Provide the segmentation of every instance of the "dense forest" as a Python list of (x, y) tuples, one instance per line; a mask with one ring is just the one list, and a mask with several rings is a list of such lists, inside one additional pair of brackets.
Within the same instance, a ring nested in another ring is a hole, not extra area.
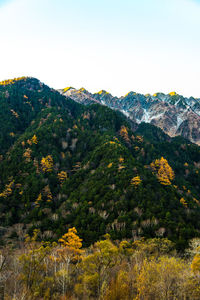
[(0, 219), (1, 224), (0, 233), (0, 242), (2, 246), (23, 241), (26, 234), (33, 235), (34, 230), (40, 230), (41, 239), (50, 242), (56, 241), (66, 232), (66, 228), (76, 227), (83, 242), (83, 247), (87, 247), (99, 240), (108, 232), (113, 241), (119, 241), (125, 239), (130, 242), (143, 238), (167, 238), (174, 243), (177, 252), (182, 251), (188, 246), (191, 239), (199, 237), (200, 233), (200, 201), (199, 197), (200, 189), (200, 148), (181, 137), (171, 138), (153, 125), (143, 123), (139, 126), (128, 119), (120, 113), (98, 104), (86, 106), (77, 103), (45, 85), (35, 78), (22, 78), (1, 82), (0, 87)]
[(171, 138), (160, 129), (152, 125), (143, 123), (138, 125), (120, 113), (98, 104), (94, 104), (85, 106), (63, 96), (34, 78), (22, 77), (0, 83), (0, 267), (0, 299), (70, 299), (143, 300), (200, 299), (200, 148), (181, 137)]
[(0, 299), (24, 299), (28, 300), (37, 299), (67, 299), (75, 300), (88, 299), (123, 300), (135, 299), (140, 300), (167, 300), (178, 299), (183, 300), (187, 299), (196, 300), (200, 299), (200, 239), (194, 239), (190, 241), (190, 246), (182, 257), (177, 256), (174, 244), (166, 238), (142, 239), (131, 242), (124, 240), (116, 242), (111, 240), (109, 234), (105, 235), (102, 240), (95, 243), (88, 248), (82, 248), (82, 241), (74, 227), (68, 230), (57, 242), (39, 242), (41, 232), (34, 230), (32, 237), (26, 235), (25, 242), (20, 243), (17, 249), (10, 246), (3, 249), (0, 253), (0, 273), (1, 277), (0, 286)]

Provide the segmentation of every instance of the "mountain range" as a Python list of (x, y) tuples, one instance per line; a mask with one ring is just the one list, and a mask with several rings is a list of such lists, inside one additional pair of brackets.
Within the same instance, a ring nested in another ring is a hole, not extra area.
[[(144, 96), (130, 93), (123, 98), (117, 99), (103, 91), (93, 95), (82, 89), (78, 91), (71, 88), (63, 90), (64, 95), (33, 78), (24, 77), (0, 82), (0, 240), (2, 244), (15, 240), (20, 241), (26, 233), (32, 234), (35, 228), (40, 229), (44, 240), (56, 240), (71, 227), (76, 227), (86, 247), (99, 239), (108, 232), (114, 240), (126, 239), (133, 240), (143, 237), (166, 237), (174, 242), (178, 250), (184, 249), (191, 238), (200, 236), (200, 147), (182, 136), (172, 137), (155, 125), (142, 122), (145, 111), (150, 117), (154, 107), (175, 108), (183, 114), (192, 114), (192, 108), (181, 107), (181, 99), (176, 105), (171, 101), (181, 96), (174, 95)], [(196, 100), (188, 99), (192, 104), (197, 116), (198, 109)], [(138, 111), (138, 115), (133, 108), (134, 100)], [(167, 122), (167, 111), (163, 122)]]
[(92, 103), (98, 103), (120, 111), (133, 121), (139, 124), (143, 122), (152, 124), (160, 128), (171, 137), (180, 135), (194, 143), (200, 145), (200, 100), (193, 97), (186, 98), (173, 92), (168, 94), (158, 93), (151, 95), (150, 94), (144, 95), (133, 92), (130, 92), (126, 95), (120, 98), (114, 97), (109, 93), (103, 90), (97, 93), (93, 94), (82, 88), (78, 90), (70, 87), (59, 91), (64, 95), (76, 101), (76, 102), (88, 105)]

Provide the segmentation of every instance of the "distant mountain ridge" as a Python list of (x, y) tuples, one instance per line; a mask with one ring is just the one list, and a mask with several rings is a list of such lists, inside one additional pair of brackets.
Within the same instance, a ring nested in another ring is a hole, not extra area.
[(78, 90), (74, 88), (70, 87), (58, 91), (62, 94), (70, 98), (79, 103), (86, 105), (97, 103), (108, 106), (110, 108), (121, 111), (123, 113), (133, 121), (139, 124), (142, 122), (150, 123), (160, 128), (171, 137), (174, 137), (180, 135), (194, 143), (200, 145), (200, 99), (195, 98), (193, 97), (187, 98), (172, 92), (168, 94), (161, 93), (157, 93), (153, 95), (148, 94), (144, 95), (133, 92), (130, 92), (126, 95), (119, 98), (118, 97), (114, 97), (109, 93), (103, 90), (93, 94), (82, 88)]

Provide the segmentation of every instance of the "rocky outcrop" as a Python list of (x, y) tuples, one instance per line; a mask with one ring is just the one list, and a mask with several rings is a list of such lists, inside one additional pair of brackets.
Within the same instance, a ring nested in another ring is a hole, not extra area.
[(119, 110), (132, 120), (138, 123), (144, 122), (149, 123), (161, 128), (167, 134), (172, 137), (180, 135), (190, 140), (190, 141), (200, 145), (200, 100), (192, 97), (186, 98), (173, 92), (168, 94), (159, 93), (152, 95), (147, 94), (147, 95), (138, 94), (134, 92), (130, 92), (126, 95), (120, 98), (114, 97), (109, 93), (103, 90), (97, 93), (93, 94), (82, 88), (78, 90), (70, 87), (59, 91), (62, 92), (61, 93), (77, 102), (85, 105), (89, 105), (93, 103), (98, 103), (109, 107), (116, 110)]

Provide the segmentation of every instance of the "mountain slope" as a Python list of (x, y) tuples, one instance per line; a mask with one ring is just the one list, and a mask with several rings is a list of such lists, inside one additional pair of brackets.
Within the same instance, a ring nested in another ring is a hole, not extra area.
[(162, 129), (166, 133), (172, 137), (180, 135), (190, 140), (190, 141), (200, 145), (200, 99), (196, 99), (192, 97), (188, 98), (179, 95), (174, 92), (166, 95), (162, 93), (158, 93), (153, 95), (143, 95), (132, 92), (129, 93), (125, 96), (119, 98), (115, 97), (103, 90), (98, 93), (92, 94), (87, 91), (83, 88), (79, 90), (72, 88), (68, 88), (59, 91), (64, 95), (68, 96), (77, 102), (87, 105), (93, 103), (97, 103), (105, 105), (113, 109), (119, 110), (135, 122), (139, 124), (142, 122), (150, 123)]
[(42, 83), (38, 80), (34, 78), (23, 77), (15, 80), (10, 80), (0, 83), (0, 129), (1, 127), (0, 136), (0, 154), (4, 154), (9, 148), (25, 130), (37, 116), (37, 115), (42, 109), (55, 106), (60, 109), (64, 107), (67, 108), (67, 103), (59, 93), (51, 89), (47, 86)]
[[(0, 90), (1, 100), (1, 105), (7, 105), (6, 89), (10, 91), (9, 107), (18, 113), (26, 126), (18, 128), (14, 119), (5, 119), (5, 126), (17, 133), (13, 142), (6, 145), (0, 164), (0, 224), (8, 229), (4, 232), (1, 228), (2, 242), (10, 236), (20, 239), (21, 231), (31, 233), (34, 228), (40, 228), (44, 239), (56, 239), (66, 231), (66, 227), (76, 226), (81, 236), (88, 245), (100, 238), (105, 232), (109, 232), (113, 238), (118, 239), (126, 238), (136, 239), (142, 236), (149, 237), (168, 237), (176, 243), (178, 250), (186, 246), (188, 239), (199, 235), (200, 225), (200, 184), (200, 148), (182, 138), (171, 138), (153, 125), (142, 124), (136, 129), (134, 124), (121, 113), (104, 106), (97, 104), (86, 106), (77, 103), (44, 85), (38, 90), (39, 81), (32, 78), (27, 78), (9, 85)], [(24, 102), (24, 95), (29, 97), (32, 107), (31, 111), (27, 110)], [(33, 81), (36, 85), (36, 90), (33, 85)], [(31, 92), (28, 96), (31, 87)]]

